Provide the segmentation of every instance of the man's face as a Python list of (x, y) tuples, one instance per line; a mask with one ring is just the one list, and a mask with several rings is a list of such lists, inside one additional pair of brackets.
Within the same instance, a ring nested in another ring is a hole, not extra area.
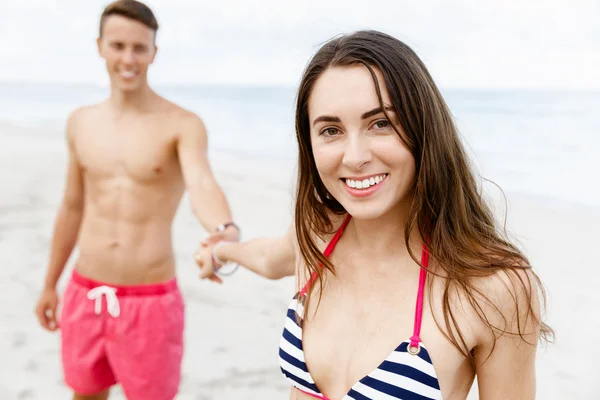
[(106, 62), (106, 67), (113, 87), (123, 91), (135, 91), (147, 83), (147, 72), (155, 57), (157, 49), (155, 45), (155, 32), (140, 22), (118, 15), (111, 15), (105, 19), (101, 37), (97, 39), (99, 54)]

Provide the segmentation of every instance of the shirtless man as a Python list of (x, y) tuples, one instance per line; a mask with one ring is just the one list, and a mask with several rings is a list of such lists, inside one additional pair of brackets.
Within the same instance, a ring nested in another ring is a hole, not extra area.
[[(111, 84), (110, 98), (102, 103), (77, 109), (69, 116), (66, 127), (69, 158), (65, 192), (56, 220), (48, 269), (43, 289), (36, 308), (37, 319), (44, 328), (53, 331), (60, 327), (62, 362), (66, 382), (75, 392), (74, 399), (106, 400), (111, 386), (119, 382), (129, 400), (165, 400), (174, 398), (179, 386), (183, 348), (184, 304), (176, 283), (171, 231), (172, 223), (185, 189), (189, 191), (192, 207), (202, 226), (209, 232), (219, 231), (229, 240), (238, 241), (238, 232), (225, 197), (213, 176), (207, 158), (207, 133), (200, 118), (157, 95), (148, 85), (147, 72), (156, 55), (155, 37), (158, 25), (152, 11), (145, 5), (133, 0), (119, 0), (107, 6), (100, 19), (100, 33), (97, 43), (100, 55), (105, 61)], [(57, 283), (76, 244), (79, 249), (79, 257), (62, 299), (61, 316), (57, 319)]]

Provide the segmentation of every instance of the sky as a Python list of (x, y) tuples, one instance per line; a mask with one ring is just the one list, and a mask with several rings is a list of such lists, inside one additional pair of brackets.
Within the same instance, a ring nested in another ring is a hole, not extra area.
[[(297, 85), (305, 65), (321, 44), (335, 35), (361, 29), (376, 29), (393, 35), (411, 46), (423, 60), (439, 86), (449, 88), (482, 89), (539, 89), (600, 90), (600, 0), (594, 0), (362, 0), (146, 0), (156, 15), (160, 25), (157, 39), (159, 52), (149, 75), (151, 82), (157, 84)], [(93, 0), (0, 0), (0, 82), (45, 82), (107, 84), (105, 68), (95, 46), (99, 17), (107, 1)]]

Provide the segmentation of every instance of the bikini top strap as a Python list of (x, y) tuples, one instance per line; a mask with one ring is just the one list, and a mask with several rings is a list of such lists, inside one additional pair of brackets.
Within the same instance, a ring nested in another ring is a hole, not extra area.
[[(350, 220), (351, 216), (348, 214), (328, 244), (323, 254), (328, 259), (333, 251)], [(299, 293), (299, 297), (303, 296), (307, 291), (310, 286), (314, 282), (315, 278), (316, 280), (317, 274), (315, 270), (308, 281)]]
[(417, 354), (420, 348), (420, 341), (421, 343), (420, 335), (423, 310), (423, 303), (424, 291), (427, 273), (427, 269), (429, 265), (429, 252), (426, 244), (424, 241), (422, 248), (421, 264), (423, 268), (421, 268), (419, 280), (419, 284), (416, 302), (415, 318), (413, 335), (410, 340), (409, 352)]
[(328, 258), (330, 256), (338, 242), (343, 233), (351, 218), (350, 215), (347, 215), (342, 223), (327, 246), (324, 252), (324, 256)]

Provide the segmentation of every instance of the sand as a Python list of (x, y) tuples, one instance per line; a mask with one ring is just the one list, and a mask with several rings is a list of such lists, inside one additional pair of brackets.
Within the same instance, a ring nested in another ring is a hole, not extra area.
[[(59, 354), (59, 337), (38, 327), (33, 311), (45, 272), (55, 214), (62, 195), (65, 154), (60, 132), (16, 127), (0, 121), (0, 296), (0, 399), (68, 399), (71, 393), (62, 381)], [(197, 279), (197, 271), (192, 256), (199, 240), (205, 235), (190, 210), (188, 199), (184, 198), (173, 228), (180, 284), (186, 300), (186, 349), (183, 368), (183, 380), (178, 400), (284, 399), (289, 397), (289, 388), (279, 371), (277, 358), (278, 344), (287, 305), (293, 294), (293, 278), (271, 282), (242, 269), (220, 286)], [(600, 399), (600, 384), (595, 360), (600, 359), (600, 347), (592, 345), (600, 330), (600, 302), (597, 263), (593, 256), (599, 238), (600, 208), (567, 203), (520, 193), (508, 193), (509, 226), (526, 249), (549, 291), (548, 320), (557, 333), (556, 343), (540, 348), (537, 367), (538, 399)], [(245, 238), (283, 233), (291, 221), (295, 160), (284, 160), (276, 165), (271, 161), (221, 153), (211, 153), (211, 160), (216, 177), (225, 191)], [(111, 399), (125, 399), (120, 390), (116, 388)], [(59, 287), (64, 289), (66, 271)], [(470, 399), (478, 399), (474, 389)]]

